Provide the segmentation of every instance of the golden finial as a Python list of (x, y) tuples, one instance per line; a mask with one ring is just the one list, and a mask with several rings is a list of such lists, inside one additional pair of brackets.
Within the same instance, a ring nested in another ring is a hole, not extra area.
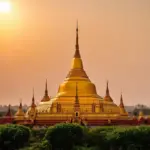
[(22, 99), (20, 99), (20, 103), (19, 108), (22, 109)]
[(78, 21), (77, 21), (76, 34), (76, 43), (75, 48), (76, 50), (75, 51), (74, 58), (80, 58), (79, 46), (79, 42), (78, 31)]
[(33, 104), (35, 100), (34, 95), (34, 89), (33, 87), (33, 93), (32, 102)]
[(34, 87), (33, 89), (33, 99), (34, 97)]
[(32, 103), (31, 107), (35, 107), (36, 106), (35, 103), (34, 93), (34, 89), (33, 87), (33, 92)]
[(109, 82), (107, 79), (106, 93), (106, 96), (110, 96), (109, 91), (109, 84), (108, 86)]
[(46, 78), (45, 90), (45, 96), (48, 96), (48, 91), (47, 84), (47, 80)]
[(121, 91), (120, 103), (120, 105), (119, 106), (123, 108), (124, 108), (123, 98), (122, 93)]

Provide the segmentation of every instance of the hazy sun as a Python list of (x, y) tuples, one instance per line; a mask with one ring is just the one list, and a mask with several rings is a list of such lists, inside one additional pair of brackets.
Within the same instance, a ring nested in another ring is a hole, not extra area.
[(0, 1), (0, 12), (5, 13), (6, 13), (10, 12), (11, 8), (11, 6), (10, 2)]

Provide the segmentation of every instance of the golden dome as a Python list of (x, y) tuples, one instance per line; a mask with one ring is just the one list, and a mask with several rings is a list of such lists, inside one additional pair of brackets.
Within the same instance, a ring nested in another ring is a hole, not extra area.
[(87, 96), (100, 97), (97, 94), (95, 85), (89, 81), (83, 81), (76, 80), (72, 81), (63, 81), (65, 82), (60, 85), (60, 86), (56, 97), (67, 96), (73, 96), (74, 98), (75, 94), (76, 83), (78, 83), (78, 88), (79, 92), (78, 95), (81, 96)]

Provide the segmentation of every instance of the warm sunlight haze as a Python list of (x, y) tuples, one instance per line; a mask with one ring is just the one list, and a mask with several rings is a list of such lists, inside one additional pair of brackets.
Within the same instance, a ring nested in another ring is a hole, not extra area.
[(150, 106), (150, 58), (150, 0), (74, 0), (0, 0), (0, 84), (0, 105), (8, 104), (15, 105), (22, 99), (23, 104), (31, 105), (32, 89), (34, 86), (35, 92), (35, 98), (37, 103), (39, 103), (43, 97), (45, 85), (45, 81), (47, 78), (48, 84), (49, 96), (52, 97), (56, 96), (59, 86), (64, 80), (68, 73), (74, 53), (75, 47), (76, 25), (76, 21), (78, 18), (79, 30), (79, 47), (84, 68), (91, 81), (96, 87), (97, 93), (104, 98), (106, 87), (106, 80), (109, 80), (110, 93), (116, 105), (120, 103), (120, 94), (122, 90), (125, 105), (134, 105), (142, 103), (146, 105)]
[(0, 1), (0, 13), (7, 13), (11, 11), (11, 3), (6, 1), (7, 2), (3, 1)]

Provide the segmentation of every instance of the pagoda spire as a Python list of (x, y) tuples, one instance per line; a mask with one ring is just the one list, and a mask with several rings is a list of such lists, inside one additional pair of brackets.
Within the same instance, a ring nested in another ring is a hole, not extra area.
[(11, 105), (9, 104), (7, 113), (6, 114), (7, 117), (11, 117), (12, 116), (11, 109)]
[(82, 59), (81, 58), (79, 48), (79, 43), (78, 28), (78, 23), (77, 21), (76, 34), (76, 38), (75, 51), (74, 56), (72, 60), (71, 67), (71, 69), (68, 74), (67, 77), (68, 78), (76, 77), (85, 78), (89, 80), (89, 79), (83, 67)]
[(79, 50), (79, 42), (78, 29), (78, 21), (77, 21), (76, 34), (76, 40), (75, 51), (74, 58), (81, 58)]
[(45, 96), (48, 96), (48, 91), (47, 84), (47, 80), (46, 78), (45, 90)]
[(47, 78), (46, 80), (45, 87), (45, 93), (43, 99), (41, 100), (42, 102), (49, 101), (50, 100), (50, 96), (49, 98), (48, 93), (47, 82)]
[(122, 93), (121, 92), (120, 102), (120, 106), (119, 104), (120, 109), (120, 113), (123, 115), (128, 115), (128, 113), (126, 111), (124, 106)]
[(22, 100), (20, 100), (20, 103), (19, 108), (22, 109)]
[(109, 88), (109, 83), (107, 79), (106, 90), (106, 94), (104, 98), (104, 100), (109, 102), (113, 102), (113, 101), (110, 95)]
[(35, 102), (34, 93), (34, 89), (33, 87), (33, 92), (32, 103), (31, 107), (36, 107)]
[(36, 102), (35, 101), (34, 94), (34, 89), (33, 87), (33, 92), (32, 103)]
[(118, 105), (122, 108), (124, 108), (123, 97), (121, 92), (120, 103), (120, 105)]
[(110, 96), (109, 89), (108, 83), (109, 85), (108, 79), (107, 81), (106, 92), (106, 96)]

